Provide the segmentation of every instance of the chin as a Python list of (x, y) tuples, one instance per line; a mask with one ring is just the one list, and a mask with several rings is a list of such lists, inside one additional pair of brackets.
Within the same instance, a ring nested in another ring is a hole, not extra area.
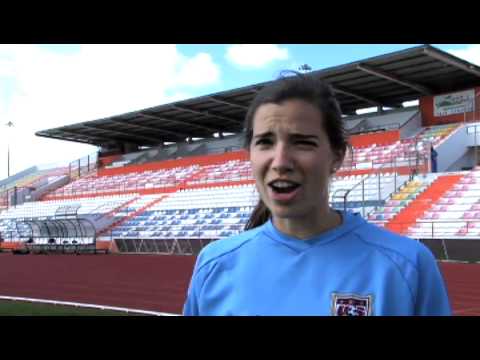
[(301, 210), (292, 206), (290, 207), (284, 207), (274, 206), (271, 211), (273, 216), (277, 218), (284, 219), (304, 218), (306, 215), (305, 211), (301, 211)]

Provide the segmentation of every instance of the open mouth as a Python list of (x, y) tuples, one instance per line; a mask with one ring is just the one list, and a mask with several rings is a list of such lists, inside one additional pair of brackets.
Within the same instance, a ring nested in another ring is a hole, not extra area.
[(274, 180), (268, 184), (271, 189), (272, 189), (274, 193), (281, 194), (288, 194), (293, 193), (299, 186), (300, 188), (300, 184), (287, 180)]

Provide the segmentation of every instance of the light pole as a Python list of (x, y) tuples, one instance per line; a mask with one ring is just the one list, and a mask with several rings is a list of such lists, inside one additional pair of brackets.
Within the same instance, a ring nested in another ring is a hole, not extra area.
[[(10, 143), (8, 138), (7, 140), (7, 178), (11, 177), (10, 176), (10, 150), (9, 145)], [(11, 122), (13, 121), (10, 121), (4, 125), (10, 128), (14, 126), (15, 125)]]

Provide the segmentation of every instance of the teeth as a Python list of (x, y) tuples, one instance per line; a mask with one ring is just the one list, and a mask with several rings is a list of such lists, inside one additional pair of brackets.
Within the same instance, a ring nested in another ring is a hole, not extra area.
[(295, 186), (295, 184), (289, 182), (283, 181), (277, 181), (271, 184), (274, 186), (280, 188), (285, 188), (293, 186)]

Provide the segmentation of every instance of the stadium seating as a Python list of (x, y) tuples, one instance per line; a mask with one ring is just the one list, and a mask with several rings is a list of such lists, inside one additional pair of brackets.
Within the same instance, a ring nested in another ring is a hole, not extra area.
[(80, 205), (78, 213), (79, 215), (107, 213), (122, 204), (136, 196), (134, 195), (109, 196), (80, 199), (75, 201), (71, 200), (55, 200), (35, 202), (27, 202), (21, 205), (11, 208), (7, 211), (0, 214), (0, 219), (25, 218), (43, 217), (46, 218), (55, 216), (55, 211), (61, 206), (69, 206)]
[(400, 140), (388, 145), (383, 145), (379, 146), (375, 143), (365, 147), (360, 147), (354, 148), (353, 157), (344, 163), (340, 171), (345, 171), (353, 169), (361, 170), (364, 169), (373, 169), (390, 168), (404, 166), (408, 166), (423, 165), (428, 156), (430, 148), (430, 144), (437, 148), (444, 140), (458, 128), (458, 124), (450, 124), (448, 125), (441, 125), (422, 129), (416, 136)]
[(253, 185), (241, 185), (237, 186), (228, 186), (180, 191), (171, 195), (142, 213), (113, 229), (112, 236), (116, 238), (152, 238), (173, 239), (178, 238), (201, 239), (207, 239), (227, 237), (242, 231), (258, 199), (258, 195)]
[(402, 185), (407, 180), (408, 176), (391, 173), (363, 175), (342, 176), (334, 177), (330, 185), (329, 193), (331, 206), (338, 209), (344, 209), (344, 207), (352, 211), (361, 213), (364, 215), (368, 214), (373, 208), (384, 204), (386, 199)]
[[(13, 238), (17, 237), (16, 220), (24, 218), (52, 218), (59, 206), (81, 204), (78, 216), (108, 214), (114, 218), (108, 228), (97, 229), (98, 239), (216, 239), (231, 236), (242, 231), (258, 199), (258, 195), (253, 184), (252, 170), (249, 161), (241, 157), (209, 162), (205, 161), (197, 163), (181, 162), (176, 166), (138, 170), (101, 174), (92, 173), (75, 180), (67, 185), (48, 194), (43, 201), (29, 202), (0, 213), (0, 232)], [(351, 210), (360, 214), (382, 227), (395, 220), (396, 216), (430, 187), (440, 174), (430, 174), (418, 176), (409, 181), (409, 176), (392, 171), (391, 166), (418, 166), (417, 154), (427, 154), (431, 144), (438, 147), (458, 126), (454, 124), (421, 129), (415, 136), (383, 145), (371, 144), (367, 146), (354, 148), (353, 163), (344, 165), (343, 169), (367, 169), (367, 173), (355, 174), (344, 174), (341, 169), (331, 182), (329, 190), (329, 201), (334, 208)], [(407, 230), (411, 237), (434, 236), (480, 237), (480, 172), (472, 172), (464, 176), (452, 189), (443, 196), (413, 225)]]
[[(150, 190), (162, 191), (166, 189), (177, 189), (181, 187), (186, 188), (208, 184), (212, 185), (227, 181), (234, 182), (244, 180), (253, 180), (250, 164), (248, 160), (235, 159), (211, 164), (193, 164), (163, 169), (125, 172), (126, 173), (103, 176), (92, 174), (81, 178), (47, 195), (44, 199), (56, 199), (70, 197), (93, 196), (134, 192), (142, 192)], [(438, 144), (456, 128), (456, 126), (449, 125), (434, 127), (422, 130), (417, 136), (397, 141), (388, 145), (382, 145), (372, 144), (366, 147), (355, 148), (353, 152), (353, 160), (348, 158), (338, 173), (343, 176), (342, 172), (354, 169), (359, 170), (368, 170), (372, 173), (380, 169), (393, 170), (393, 167), (421, 165), (426, 159), (424, 155), (417, 161), (418, 154), (425, 153), (429, 150), (428, 144)]]
[(19, 239), (19, 233), (17, 232), (16, 223), (24, 219), (51, 219), (55, 218), (56, 212), (60, 207), (68, 206), (75, 207), (79, 206), (77, 214), (81, 217), (89, 217), (93, 221), (97, 220), (99, 216), (111, 213), (116, 209), (138, 198), (138, 195), (126, 194), (126, 195), (89, 198), (74, 200), (58, 200), (27, 202), (18, 206), (10, 208), (0, 214), (0, 232), (6, 241)]
[(252, 176), (250, 163), (247, 161), (235, 160), (231, 160), (222, 164), (216, 164), (203, 166), (199, 172), (186, 182), (187, 185), (207, 184), (229, 181), (249, 180), (253, 179)]
[(95, 196), (111, 193), (118, 193), (141, 192), (151, 190), (162, 190), (193, 186), (219, 183), (224, 182), (235, 182), (245, 180), (253, 180), (249, 161), (235, 160), (230, 160), (223, 163), (204, 165), (197, 164), (185, 167), (177, 167), (168, 169), (152, 170), (148, 170), (141, 172), (132, 172), (124, 174), (105, 176), (90, 175), (79, 179), (47, 195), (44, 199), (50, 199), (70, 197)]
[(420, 194), (437, 178), (438, 174), (429, 174), (425, 176), (417, 176), (400, 187), (399, 191), (392, 194), (389, 200), (386, 201), (385, 205), (377, 208), (368, 215), (368, 220), (375, 223), (379, 226), (384, 227), (389, 221), (393, 220), (398, 213), (407, 206)]
[(183, 168), (179, 167), (170, 169), (153, 171), (148, 170), (141, 173), (133, 172), (125, 174), (109, 176), (102, 176), (90, 175), (79, 179), (52, 193), (44, 198), (47, 199), (61, 198), (65, 196), (85, 195), (90, 196), (94, 196), (100, 194), (106, 194), (116, 192), (136, 192), (143, 189), (164, 188), (177, 186), (180, 182), (184, 181), (200, 168), (197, 164)]
[(407, 235), (418, 238), (480, 238), (480, 171), (470, 171), (465, 174), (451, 190), (447, 192), (431, 206), (431, 207), (409, 230)]

